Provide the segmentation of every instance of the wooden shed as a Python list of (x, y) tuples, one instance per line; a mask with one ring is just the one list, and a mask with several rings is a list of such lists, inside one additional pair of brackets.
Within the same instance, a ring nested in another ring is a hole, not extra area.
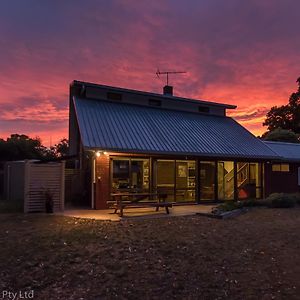
[(50, 193), (53, 200), (53, 208), (54, 212), (64, 210), (64, 188), (65, 182), (64, 178), (65, 166), (65, 162), (50, 162), (48, 163), (31, 160), (27, 160), (23, 161), (6, 162), (5, 173), (5, 193), (7, 201), (23, 201), (24, 205), (24, 212), (45, 212), (45, 193)]

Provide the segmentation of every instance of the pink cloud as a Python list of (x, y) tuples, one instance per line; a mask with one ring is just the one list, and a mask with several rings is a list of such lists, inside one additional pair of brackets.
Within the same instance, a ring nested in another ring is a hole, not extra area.
[(221, 1), (160, 1), (86, 1), (83, 8), (81, 1), (73, 1), (71, 6), (68, 1), (45, 1), (42, 6), (33, 0), (29, 0), (16, 6), (12, 1), (3, 4), (0, 13), (0, 45), (1, 49), (0, 64), (0, 136), (4, 137), (13, 132), (43, 136), (49, 143), (49, 136), (56, 140), (67, 135), (68, 101), (69, 83), (74, 79), (161, 93), (164, 79), (157, 79), (155, 73), (157, 68), (187, 70), (187, 74), (170, 77), (176, 95), (235, 104), (239, 107), (229, 114), (255, 134), (261, 133), (265, 130), (262, 126), (265, 114), (271, 106), (286, 103), (290, 93), (296, 89), (295, 79), (299, 76), (299, 52), (300, 40), (296, 38), (298, 31), (298, 14), (300, 3), (292, 0), (282, 1), (250, 1), (246, 2), (237, 0)]

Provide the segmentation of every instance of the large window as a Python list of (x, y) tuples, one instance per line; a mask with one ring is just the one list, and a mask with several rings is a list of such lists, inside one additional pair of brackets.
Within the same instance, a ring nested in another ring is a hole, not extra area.
[(203, 200), (215, 200), (215, 176), (216, 166), (215, 162), (203, 161), (201, 161), (200, 164), (200, 199)]
[(237, 162), (237, 183), (238, 195), (238, 199), (260, 198), (262, 197), (262, 163), (253, 163)]
[(149, 188), (149, 159), (140, 159), (118, 158), (114, 158), (111, 163), (112, 169), (112, 191), (129, 191), (144, 192), (148, 192)]
[(155, 170), (155, 174), (154, 189), (159, 193), (164, 193), (168, 195), (167, 200), (169, 201), (184, 202), (195, 201), (196, 175), (196, 166), (195, 161), (181, 160), (157, 160), (154, 166)]
[(234, 163), (231, 161), (218, 161), (218, 199), (221, 200), (233, 200), (234, 198)]
[(195, 201), (195, 184), (196, 182), (195, 161), (188, 161), (180, 160), (182, 161), (177, 160), (176, 163), (176, 202), (189, 201)]

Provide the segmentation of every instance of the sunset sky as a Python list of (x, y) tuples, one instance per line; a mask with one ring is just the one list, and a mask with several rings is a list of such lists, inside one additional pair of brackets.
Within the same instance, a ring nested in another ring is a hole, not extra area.
[(300, 75), (299, 0), (155, 0), (151, 1), (141, 0), (80, 0), (1, 0), (0, 21), (0, 137), (5, 138), (12, 133), (23, 133), (32, 137), (39, 136), (45, 145), (54, 144), (61, 138), (68, 137), (68, 92), (69, 84), (73, 79), (161, 93), (165, 80), (156, 78), (156, 69), (186, 71), (189, 73), (170, 77), (176, 95), (233, 104), (239, 107), (230, 114), (254, 134), (260, 134), (266, 129), (261, 126), (265, 115), (271, 106), (285, 104), (291, 92), (296, 90), (296, 80)]

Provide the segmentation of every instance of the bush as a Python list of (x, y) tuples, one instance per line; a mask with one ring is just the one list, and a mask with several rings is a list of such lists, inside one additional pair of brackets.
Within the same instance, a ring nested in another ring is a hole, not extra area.
[(299, 204), (299, 194), (295, 194), (277, 193), (273, 193), (275, 194), (271, 194), (266, 200), (270, 202), (269, 203), (268, 206), (272, 208), (287, 208), (294, 207), (297, 203), (298, 202)]
[(267, 205), (267, 201), (264, 199), (248, 199), (250, 200), (245, 200), (241, 201), (242, 208), (243, 207), (252, 207), (261, 206), (265, 206)]
[(244, 207), (252, 207), (265, 206), (273, 208), (288, 208), (293, 207), (297, 204), (299, 204), (300, 206), (300, 193), (293, 194), (281, 193), (274, 193), (265, 199), (250, 199), (239, 201), (227, 201), (219, 205), (214, 209), (214, 213), (216, 214), (224, 212), (231, 211), (236, 209), (240, 209)]
[(227, 201), (217, 206), (215, 209), (217, 212), (225, 212), (230, 211), (241, 208), (242, 207), (241, 202), (231, 201)]

